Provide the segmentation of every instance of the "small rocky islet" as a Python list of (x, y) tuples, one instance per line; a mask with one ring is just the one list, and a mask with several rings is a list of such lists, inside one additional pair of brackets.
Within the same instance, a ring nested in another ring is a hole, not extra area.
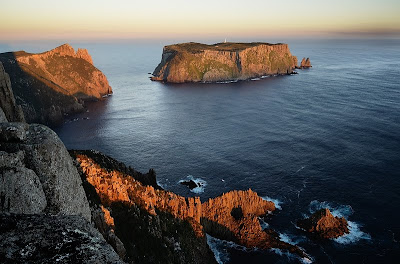
[[(0, 188), (0, 258), (4, 263), (25, 262), (41, 263), (58, 261), (94, 263), (102, 262), (109, 263), (167, 263), (216, 263), (215, 258), (207, 243), (205, 233), (247, 247), (265, 249), (276, 248), (290, 252), (301, 258), (309, 258), (304, 249), (281, 240), (278, 233), (272, 229), (262, 229), (258, 218), (276, 211), (274, 203), (263, 199), (250, 189), (245, 191), (231, 191), (202, 202), (199, 197), (184, 197), (163, 189), (157, 184), (155, 171), (151, 169), (146, 173), (141, 173), (112, 158), (94, 150), (72, 150), (68, 152), (58, 136), (48, 127), (38, 124), (29, 124), (29, 119), (24, 115), (29, 107), (21, 107), (15, 98), (12, 85), (17, 74), (7, 74), (0, 61), (0, 175), (2, 184)], [(308, 219), (298, 221), (298, 226), (312, 234), (318, 233), (323, 238), (334, 238), (349, 232), (345, 218), (335, 218), (326, 210), (313, 215)], [(83, 50), (76, 52), (64, 45), (47, 54), (29, 55), (38, 61), (66, 57), (91, 69), (93, 65), (89, 54)], [(99, 90), (86, 90), (86, 96), (97, 98), (112, 91), (107, 82), (99, 86), (96, 77), (91, 86)], [(289, 66), (283, 72), (296, 66), (298, 60), (284, 52), (282, 56), (287, 60), (281, 64)], [(65, 95), (78, 102), (76, 94), (66, 93)], [(238, 45), (237, 56), (241, 59), (240, 49), (244, 46)], [(287, 46), (278, 46), (273, 48), (286, 50)], [(47, 70), (47, 63), (42, 63), (42, 70)], [(62, 80), (56, 73), (53, 80)], [(189, 181), (187, 185), (192, 188), (193, 183)], [(310, 63), (305, 61), (304, 68)], [(258, 44), (251, 44), (259, 49)], [(21, 63), (29, 64), (30, 60)], [(95, 72), (94, 76), (102, 76)]]
[(283, 43), (273, 44), (260, 42), (244, 43), (237, 43), (227, 42), (210, 45), (193, 42), (170, 45), (164, 47), (160, 64), (154, 70), (151, 80), (172, 83), (199, 82), (219, 82), (245, 80), (273, 75), (287, 75), (295, 73), (295, 69), (311, 68), (311, 63), (309, 59), (304, 57), (299, 67), (297, 57), (292, 55), (288, 45)]

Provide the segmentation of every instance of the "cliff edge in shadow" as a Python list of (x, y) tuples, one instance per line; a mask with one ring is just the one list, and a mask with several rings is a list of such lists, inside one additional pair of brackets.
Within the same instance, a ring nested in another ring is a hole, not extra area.
[(70, 45), (65, 44), (52, 50), (38, 54), (28, 53), (24, 51), (1, 53), (0, 60), (9, 76), (17, 104), (21, 105), (23, 112), (28, 123), (35, 122), (45, 124), (56, 124), (61, 122), (66, 114), (67, 115), (78, 112), (83, 110), (83, 102), (89, 100), (99, 100), (104, 96), (112, 93), (112, 90), (105, 75), (93, 65), (93, 61), (87, 50), (83, 49), (74, 50)]

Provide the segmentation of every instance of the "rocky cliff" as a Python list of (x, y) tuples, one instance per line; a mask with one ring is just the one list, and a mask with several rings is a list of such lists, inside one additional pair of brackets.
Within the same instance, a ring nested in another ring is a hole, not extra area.
[(11, 85), (11, 82), (9, 76), (5, 71), (2, 63), (0, 61), (0, 117), (0, 121), (20, 122), (24, 122), (25, 120), (22, 110), (20, 106), (16, 104), (16, 102)]
[(83, 49), (74, 50), (69, 44), (64, 45), (43, 53), (35, 54), (24, 52), (24, 51), (4, 53), (0, 54), (0, 60), (3, 64), (6, 71), (9, 75), (16, 100), (22, 109), (28, 122), (37, 122), (47, 124), (53, 124), (62, 121), (63, 116), (83, 110), (83, 101), (88, 100), (99, 100), (105, 95), (112, 93), (112, 90), (104, 74), (93, 65), (93, 61), (87, 50)]
[(58, 136), (50, 129), (42, 125), (34, 124), (29, 125), (21, 122), (8, 122), (4, 118), (0, 122), (0, 263), (122, 263), (119, 257), (99, 232), (91, 224), (91, 211), (82, 185), (82, 181), (73, 161)]
[(210, 45), (190, 42), (190, 43), (177, 44), (164, 47), (161, 61), (153, 73), (152, 80), (175, 83), (192, 82), (211, 82), (235, 80), (244, 80), (257, 77), (279, 74), (291, 74), (297, 65), (297, 58), (291, 55), (288, 44), (251, 43), (221, 43)]
[[(120, 207), (125, 206), (124, 220), (135, 217), (125, 212), (141, 212), (154, 221), (161, 221), (161, 227), (166, 225), (159, 219), (164, 216), (163, 221), (171, 222), (173, 220), (165, 220), (165, 216), (170, 216), (174, 219), (191, 227), (185, 231), (185, 237), (191, 241), (196, 241), (197, 247), (204, 248), (201, 252), (209, 254), (209, 250), (206, 249), (204, 237), (206, 232), (221, 239), (230, 240), (247, 247), (256, 247), (264, 249), (277, 248), (288, 250), (302, 257), (307, 255), (296, 246), (280, 241), (278, 234), (272, 230), (263, 231), (257, 218), (263, 216), (275, 209), (274, 204), (262, 199), (253, 191), (232, 191), (216, 198), (210, 199), (203, 204), (198, 197), (188, 198), (177, 195), (171, 192), (144, 185), (132, 177), (118, 170), (108, 170), (103, 166), (92, 159), (90, 153), (75, 152), (73, 154), (82, 171), (83, 176), (100, 200), (99, 204), (106, 208), (101, 208), (102, 220), (100, 226), (104, 226), (106, 222), (110, 223), (108, 229), (113, 229), (115, 234), (120, 238), (128, 254), (141, 246), (136, 244), (132, 250), (132, 240), (124, 240), (123, 236), (136, 231), (128, 230), (122, 234), (115, 218), (121, 211)], [(174, 238), (182, 247), (182, 238)], [(105, 221), (112, 218), (115, 220)]]

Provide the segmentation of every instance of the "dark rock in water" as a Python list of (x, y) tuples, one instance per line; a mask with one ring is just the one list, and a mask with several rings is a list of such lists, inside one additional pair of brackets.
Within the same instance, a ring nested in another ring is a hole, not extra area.
[(191, 190), (195, 188), (200, 187), (201, 185), (196, 183), (196, 182), (192, 180), (187, 180), (189, 181), (182, 181), (180, 182), (181, 184), (189, 187), (190, 190), (191, 188)]
[(4, 214), (0, 213), (0, 263), (123, 263), (113, 249), (104, 239), (100, 233), (88, 222), (81, 217), (60, 215), (56, 216), (44, 215)]
[(297, 221), (297, 225), (301, 228), (308, 232), (317, 237), (326, 239), (339, 237), (347, 233), (349, 233), (348, 224), (344, 217), (334, 217), (331, 213), (329, 209), (324, 208), (319, 210), (313, 214), (308, 218)]

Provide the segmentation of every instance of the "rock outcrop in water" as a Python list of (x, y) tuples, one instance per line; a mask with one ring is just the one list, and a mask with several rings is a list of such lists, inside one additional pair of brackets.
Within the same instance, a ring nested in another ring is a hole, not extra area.
[[(93, 160), (89, 152), (82, 153), (78, 151), (73, 153), (88, 183), (99, 198), (102, 205), (108, 210), (107, 215), (104, 219), (113, 217), (115, 221), (108, 221), (114, 223), (115, 233), (122, 240), (128, 255), (132, 255), (132, 242), (124, 238), (115, 218), (116, 213), (121, 209), (114, 205), (118, 204), (125, 206), (125, 211), (130, 212), (141, 210), (143, 215), (145, 211), (148, 218), (160, 221), (160, 217), (172, 216), (175, 221), (179, 219), (180, 223), (187, 223), (190, 227), (186, 232), (185, 236), (191, 240), (191, 244), (195, 243), (208, 254), (205, 245), (201, 246), (204, 242), (204, 234), (208, 233), (218, 238), (230, 240), (247, 247), (256, 247), (264, 249), (275, 248), (285, 249), (302, 257), (306, 257), (305, 253), (296, 246), (280, 241), (278, 234), (272, 230), (262, 231), (258, 218), (275, 209), (274, 204), (261, 198), (254, 192), (250, 190), (244, 191), (232, 191), (216, 198), (210, 199), (202, 204), (199, 197), (185, 198), (170, 192), (143, 185), (132, 177), (117, 170), (109, 171)], [(125, 219), (136, 218), (136, 214), (130, 215), (125, 213)], [(182, 247), (182, 238), (174, 238)], [(126, 229), (127, 234), (134, 232)], [(142, 245), (135, 245), (135, 249)], [(100, 224), (104, 225), (105, 220)]]
[(347, 233), (349, 233), (348, 224), (344, 217), (334, 217), (331, 213), (329, 209), (324, 208), (319, 210), (313, 214), (308, 218), (297, 221), (297, 225), (301, 228), (308, 232), (317, 237), (326, 239), (339, 237)]
[(297, 58), (291, 55), (288, 44), (251, 43), (221, 43), (210, 45), (190, 42), (190, 43), (177, 44), (164, 47), (161, 61), (153, 73), (151, 80), (175, 83), (192, 82), (216, 82), (221, 81), (244, 80), (263, 76), (279, 74), (291, 74), (297, 65)]
[(309, 58), (303, 58), (302, 60), (299, 68), (303, 69), (312, 67), (311, 63)]
[(86, 100), (99, 100), (104, 96), (112, 93), (112, 90), (104, 74), (93, 65), (93, 61), (86, 49), (78, 49), (77, 52), (67, 43), (52, 50), (43, 53), (33, 54), (22, 51), (3, 53), (0, 54), (0, 62), (2, 62), (6, 71), (9, 75), (14, 93), (17, 102), (22, 108), (27, 122), (36, 122), (46, 124), (53, 124), (61, 122), (64, 116), (69, 114), (78, 112), (83, 110), (83, 102)]

